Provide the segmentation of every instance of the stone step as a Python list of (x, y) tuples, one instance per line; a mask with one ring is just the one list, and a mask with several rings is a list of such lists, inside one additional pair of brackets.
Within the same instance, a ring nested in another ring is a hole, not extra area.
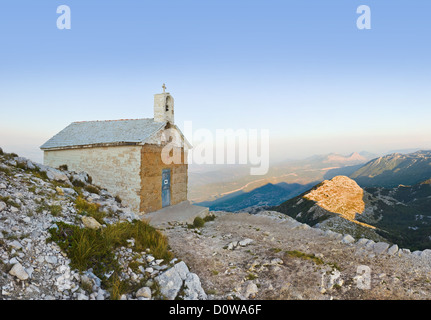
[(197, 217), (203, 218), (209, 214), (209, 208), (195, 205), (192, 204), (188, 201), (183, 201), (181, 203), (160, 209), (160, 210), (143, 215), (143, 219), (148, 221), (152, 226), (157, 227), (161, 226), (165, 224), (177, 222), (180, 223), (185, 223), (192, 224), (194, 219)]

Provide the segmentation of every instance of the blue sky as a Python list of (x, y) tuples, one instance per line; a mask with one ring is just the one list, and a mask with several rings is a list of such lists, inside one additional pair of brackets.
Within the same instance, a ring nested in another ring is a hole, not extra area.
[[(153, 94), (160, 92), (164, 82), (175, 99), (176, 122), (181, 128), (184, 121), (193, 121), (194, 128), (270, 129), (272, 159), (292, 158), (331, 152), (347, 153), (364, 150), (375, 152), (405, 148), (431, 148), (431, 11), (431, 2), (422, 0), (330, 0), (265, 0), (203, 0), (111, 1), (49, 0), (39, 1), (3, 0), (0, 5), (0, 144), (6, 151), (19, 153), (37, 160), (41, 159), (40, 145), (73, 121), (152, 117)], [(371, 8), (372, 30), (359, 30), (356, 26), (356, 7), (364, 4)], [(72, 30), (60, 30), (56, 28), (57, 7), (64, 4), (71, 8)]]

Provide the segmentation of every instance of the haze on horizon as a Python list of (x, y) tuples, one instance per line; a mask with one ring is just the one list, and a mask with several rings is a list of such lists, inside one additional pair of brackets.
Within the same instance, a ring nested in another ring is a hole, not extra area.
[(148, 2), (130, 0), (105, 3), (80, 0), (64, 1), (72, 10), (72, 30), (56, 29), (56, 1), (47, 0), (42, 3), (18, 0), (2, 2), (0, 13), (0, 31), (2, 38), (0, 86), (0, 147), (39, 162), (43, 160), (39, 146), (73, 121), (106, 120), (130, 118), (151, 118), (153, 111), (153, 94), (160, 92), (164, 82), (175, 100), (175, 122), (182, 129), (184, 121), (193, 121), (194, 128), (219, 129), (270, 129), (270, 162), (330, 153), (348, 154), (363, 151), (380, 154), (393, 150), (414, 148), (431, 149), (431, 107), (431, 45), (429, 41), (431, 4), (423, 1), (386, 1), (366, 0), (372, 11), (372, 30), (356, 29), (356, 8), (363, 2), (335, 0), (325, 1), (229, 1), (225, 0), (198, 2), (193, 0)]

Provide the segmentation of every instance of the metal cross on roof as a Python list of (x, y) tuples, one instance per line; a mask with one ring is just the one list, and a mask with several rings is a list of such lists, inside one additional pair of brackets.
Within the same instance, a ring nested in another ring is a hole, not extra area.
[(165, 93), (166, 86), (164, 82), (162, 87), (163, 89), (163, 93)]

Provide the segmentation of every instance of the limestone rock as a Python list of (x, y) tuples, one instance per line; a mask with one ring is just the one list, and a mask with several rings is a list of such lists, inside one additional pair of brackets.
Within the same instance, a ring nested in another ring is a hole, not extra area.
[(194, 273), (188, 273), (184, 282), (184, 300), (206, 300), (207, 296), (202, 287), (201, 284), (199, 277)]
[(151, 289), (148, 287), (142, 287), (144, 288), (140, 288), (136, 293), (136, 297), (138, 298), (140, 297), (144, 298), (151, 299)]
[(8, 273), (14, 276), (23, 281), (28, 279), (29, 277), (29, 275), (28, 274), (20, 263), (16, 263)]
[(395, 244), (393, 245), (389, 248), (387, 252), (389, 255), (393, 255), (397, 253), (399, 249), (397, 245)]
[(199, 277), (195, 274), (190, 272), (186, 264), (182, 261), (181, 261), (154, 279), (159, 285), (161, 294), (168, 300), (173, 300), (177, 297), (179, 293), (182, 288), (184, 289), (184, 294), (183, 299), (189, 300), (206, 299), (207, 297), (203, 289), (202, 289)]
[(346, 244), (350, 244), (354, 243), (355, 239), (350, 235), (346, 234), (348, 235), (345, 235), (341, 241)]
[(246, 239), (245, 239), (239, 242), (239, 245), (243, 247), (248, 245), (253, 242), (253, 240), (248, 238)]
[(91, 229), (97, 230), (97, 229), (101, 228), (101, 224), (96, 220), (93, 217), (83, 216), (81, 219), (85, 227)]
[(251, 298), (255, 298), (256, 294), (258, 293), (258, 289), (257, 285), (253, 282), (249, 282), (246, 287), (245, 289), (244, 296), (246, 299)]
[(49, 180), (57, 181), (62, 182), (66, 182), (70, 183), (69, 179), (66, 174), (61, 171), (44, 165), (38, 164), (35, 165), (39, 168), (39, 169), (41, 172), (45, 172)]
[(380, 254), (384, 252), (389, 248), (389, 244), (384, 242), (378, 242), (373, 245), (373, 250), (376, 254)]
[(155, 280), (159, 285), (161, 294), (168, 300), (174, 300), (179, 292), (183, 284), (183, 280), (174, 266), (166, 271), (162, 274), (156, 277)]
[(430, 249), (426, 249), (424, 250), (420, 253), (420, 257), (425, 260), (431, 261), (431, 251)]
[(185, 261), (182, 261), (174, 265), (174, 267), (173, 267), (178, 274), (182, 280), (185, 280), (189, 271), (188, 267), (187, 266), (184, 262)]

